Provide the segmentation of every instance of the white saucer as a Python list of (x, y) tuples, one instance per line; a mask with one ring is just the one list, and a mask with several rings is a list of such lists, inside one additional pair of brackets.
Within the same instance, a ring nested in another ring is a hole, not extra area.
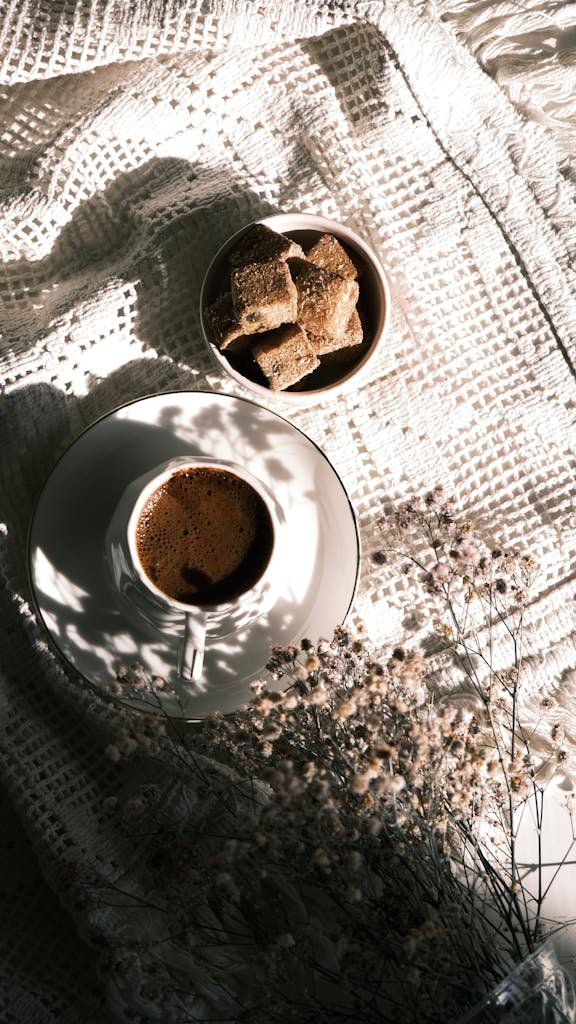
[[(359, 572), (359, 537), (355, 516), (342, 482), (322, 451), (291, 423), (252, 402), (227, 395), (191, 391), (159, 394), (127, 404), (97, 421), (72, 444), (54, 468), (38, 500), (30, 530), (29, 563), (32, 588), (39, 616), (60, 654), (73, 669), (106, 695), (120, 665), (141, 662), (151, 673), (166, 678), (176, 693), (157, 692), (158, 710), (171, 717), (197, 721), (217, 710), (228, 714), (250, 700), (250, 682), (264, 675), (272, 644), (298, 644), (301, 639), (331, 635), (333, 628), (344, 621), (354, 598)], [(181, 455), (200, 455), (242, 463), (272, 489), (284, 511), (290, 556), (283, 588), (273, 609), (242, 632), (207, 646), (203, 680), (193, 685), (177, 678), (177, 652), (173, 641), (124, 605), (112, 583), (105, 561), (104, 538), (117, 502), (130, 480), (168, 459)], [(121, 699), (130, 706), (150, 710), (150, 702), (133, 695)]]

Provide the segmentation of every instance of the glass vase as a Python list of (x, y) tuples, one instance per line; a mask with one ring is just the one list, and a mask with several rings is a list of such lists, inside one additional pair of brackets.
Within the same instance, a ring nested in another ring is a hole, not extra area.
[(480, 1003), (458, 1020), (457, 1024), (525, 1024), (573, 1024), (576, 1020), (576, 981), (573, 973), (563, 967), (558, 958), (553, 943), (548, 941), (517, 965)]

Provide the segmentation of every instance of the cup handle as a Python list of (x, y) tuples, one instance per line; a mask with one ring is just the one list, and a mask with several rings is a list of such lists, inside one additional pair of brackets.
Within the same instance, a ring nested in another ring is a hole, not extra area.
[(202, 674), (206, 633), (206, 619), (204, 614), (198, 610), (193, 613), (187, 613), (185, 617), (184, 634), (180, 644), (178, 663), (178, 673), (181, 679), (195, 681), (199, 680)]

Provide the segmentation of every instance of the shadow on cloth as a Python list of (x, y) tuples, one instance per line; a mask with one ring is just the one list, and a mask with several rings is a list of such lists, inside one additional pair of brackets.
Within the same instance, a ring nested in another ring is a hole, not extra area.
[[(254, 220), (278, 212), (278, 208), (223, 176), (207, 180), (204, 171), (195, 172), (178, 168), (189, 190), (179, 215), (160, 223), (153, 237), (153, 245), (135, 263), (138, 302), (135, 330), (140, 340), (157, 351), (196, 369), (207, 371), (213, 368), (212, 358), (202, 338), (199, 311), (201, 285), (208, 265), (222, 244), (234, 233)], [(212, 194), (205, 195), (209, 185)]]
[[(46, 1006), (58, 1013), (58, 1019), (68, 1019), (68, 1013), (74, 1010), (86, 1023), (97, 1020), (101, 1024), (111, 1020), (104, 1006), (104, 998), (96, 974), (94, 954), (79, 938), (67, 914), (47, 886), (37, 865), (32, 846), (0, 785), (0, 818), (2, 825), (0, 844), (0, 860), (2, 864), (2, 878), (0, 888), (0, 913), (4, 950), (10, 951), (6, 960), (0, 964), (0, 1003), (13, 1021), (47, 1020)], [(74, 992), (63, 982), (73, 961), (76, 985)], [(45, 949), (50, 949), (50, 957), (42, 956)]]
[[(85, 310), (105, 289), (110, 280), (133, 282), (137, 295), (137, 309), (123, 312), (124, 322), (117, 325), (121, 332), (131, 331), (144, 345), (198, 369), (205, 369), (212, 364), (199, 330), (199, 294), (204, 271), (220, 244), (232, 233), (255, 218), (276, 212), (276, 208), (233, 179), (229, 172), (178, 158), (154, 158), (138, 169), (120, 175), (106, 189), (90, 197), (78, 207), (60, 233), (50, 253), (41, 260), (17, 260), (0, 266), (0, 287), (7, 338), (12, 338), (13, 352), (25, 352), (32, 340), (40, 339), (57, 321), (70, 322), (69, 336), (73, 345), (78, 322), (71, 314), (80, 302)], [(10, 319), (13, 307), (17, 310), (21, 325), (16, 339)], [(83, 312), (83, 336), (90, 329)]]

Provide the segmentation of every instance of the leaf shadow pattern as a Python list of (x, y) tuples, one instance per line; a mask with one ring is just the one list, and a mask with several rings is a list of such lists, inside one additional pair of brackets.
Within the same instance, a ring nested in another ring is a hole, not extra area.
[[(9, 488), (5, 490), (5, 518), (13, 564), (4, 569), (27, 601), (40, 601), (42, 616), (61, 652), (73, 666), (80, 660), (82, 674), (103, 687), (112, 681), (121, 662), (141, 661), (159, 675), (176, 672), (178, 638), (169, 639), (118, 600), (106, 560), (105, 534), (123, 493), (133, 481), (172, 458), (187, 454), (229, 459), (248, 466), (265, 480), (287, 512), (286, 571), (278, 600), (271, 611), (235, 636), (212, 643), (210, 685), (179, 693), (177, 705), (171, 704), (171, 713), (201, 717), (216, 705), (229, 712), (249, 698), (249, 680), (266, 664), (271, 643), (288, 643), (311, 623), (328, 633), (343, 615), (327, 621), (335, 605), (341, 608), (354, 579), (355, 537), (349, 502), (330, 465), (316, 447), (287, 422), (248, 401), (200, 392), (197, 399), (183, 398), (179, 388), (173, 399), (169, 388), (148, 403), (130, 403), (117, 414), (102, 418), (67, 449), (72, 431), (66, 413), (66, 401), (59, 391), (40, 385), (14, 391), (0, 413), (0, 428), (10, 432), (13, 459), (29, 455), (29, 466), (22, 467), (27, 489), (11, 501)], [(347, 557), (343, 585), (339, 566), (330, 564), (323, 532), (337, 533), (339, 527), (324, 497), (328, 486), (348, 516)], [(90, 408), (110, 406), (110, 396), (133, 391), (133, 376), (149, 364), (145, 360), (128, 365), (100, 386), (100, 394), (84, 401)], [(30, 517), (39, 495), (31, 546), (36, 587), (34, 596), (24, 573), (27, 554), (22, 522)], [(24, 445), (30, 409), (42, 401), (45, 444)], [(321, 611), (315, 610), (320, 586), (332, 591)], [(42, 484), (48, 468), (53, 468), (43, 489)], [(64, 447), (66, 456), (55, 462)]]

